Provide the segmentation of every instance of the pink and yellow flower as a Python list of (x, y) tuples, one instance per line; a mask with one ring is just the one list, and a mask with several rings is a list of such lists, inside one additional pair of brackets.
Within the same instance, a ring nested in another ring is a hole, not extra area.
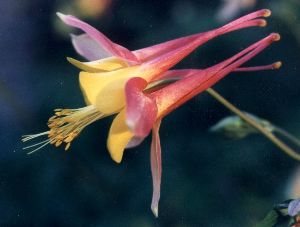
[(153, 189), (152, 210), (157, 216), (160, 190), (161, 172), (161, 151), (158, 131), (162, 118), (184, 103), (198, 94), (204, 91), (212, 86), (221, 79), (233, 71), (252, 71), (264, 69), (275, 69), (281, 66), (280, 62), (265, 66), (259, 67), (239, 68), (239, 67), (269, 46), (271, 43), (280, 39), (279, 35), (274, 33), (254, 44), (232, 57), (216, 65), (203, 70), (178, 70), (170, 71), (164, 76), (171, 77), (179, 77), (181, 79), (159, 90), (148, 93), (146, 89), (147, 83), (143, 78), (131, 78), (127, 83), (125, 88), (126, 98), (126, 108), (120, 112), (114, 120), (109, 133), (108, 142), (108, 147), (113, 157), (121, 157), (126, 147), (131, 140), (139, 143), (152, 131), (151, 160), (151, 165), (153, 180)]
[[(72, 140), (88, 125), (106, 116), (117, 114), (111, 126), (107, 142), (107, 146), (112, 159), (118, 163), (122, 160), (124, 149), (136, 146), (152, 131), (151, 158), (151, 167), (153, 179), (153, 186), (152, 211), (157, 217), (158, 211), (158, 203), (160, 195), (161, 169), (161, 149), (158, 131), (162, 118), (190, 99), (208, 88), (233, 71), (252, 71), (266, 69), (279, 68), (279, 63), (264, 66), (240, 68), (240, 66), (262, 51), (274, 41), (279, 40), (279, 34), (272, 34), (247, 48), (234, 56), (214, 66), (201, 70), (197, 69), (181, 70), (169, 70), (175, 65), (199, 46), (213, 38), (226, 33), (251, 26), (266, 26), (266, 21), (260, 18), (270, 16), (270, 10), (260, 10), (240, 18), (220, 28), (205, 32), (177, 39), (135, 51), (131, 51), (111, 41), (96, 29), (74, 17), (69, 15), (58, 14), (62, 21), (68, 25), (79, 28), (86, 33), (72, 37), (73, 44), (78, 53), (87, 58), (91, 62), (82, 62), (69, 58), (70, 62), (82, 70), (79, 75), (80, 85), (88, 106), (78, 109), (57, 109), (55, 115), (49, 119), (48, 125), (50, 130), (40, 134), (24, 136), (23, 142), (37, 137), (47, 135), (48, 139), (29, 148), (39, 145), (33, 152), (50, 143), (58, 146), (65, 142), (67, 150)], [(171, 77), (177, 81), (167, 85), (160, 81), (168, 81)]]
[(80, 74), (80, 84), (84, 94), (86, 102), (93, 105), (103, 114), (108, 115), (115, 113), (121, 110), (125, 106), (124, 87), (128, 79), (134, 77), (142, 77), (149, 83), (175, 65), (199, 46), (213, 38), (226, 33), (239, 29), (252, 26), (263, 26), (267, 23), (262, 19), (258, 19), (258, 17), (265, 17), (270, 15), (270, 11), (266, 10), (262, 10), (255, 13), (250, 14), (226, 25), (218, 29), (178, 39), (132, 52), (125, 48), (111, 41), (101, 33), (94, 28), (72, 16), (58, 14), (61, 19), (67, 24), (81, 29), (86, 33), (79, 36), (73, 36), (72, 41), (76, 50), (82, 55), (86, 57), (90, 60), (99, 59), (95, 61), (86, 63), (81, 63), (72, 59), (69, 60), (83, 70)]

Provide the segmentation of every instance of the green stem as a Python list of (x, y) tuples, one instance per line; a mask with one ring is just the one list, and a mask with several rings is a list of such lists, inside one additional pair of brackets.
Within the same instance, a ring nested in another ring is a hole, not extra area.
[(206, 90), (209, 94), (217, 100), (231, 111), (237, 115), (246, 122), (253, 127), (263, 134), (266, 137), (273, 143), (289, 156), (294, 159), (298, 161), (300, 161), (300, 154), (299, 154), (293, 150), (287, 145), (279, 139), (271, 132), (266, 129), (261, 125), (251, 118), (245, 114), (240, 110), (224, 98), (218, 93), (211, 88), (210, 88)]

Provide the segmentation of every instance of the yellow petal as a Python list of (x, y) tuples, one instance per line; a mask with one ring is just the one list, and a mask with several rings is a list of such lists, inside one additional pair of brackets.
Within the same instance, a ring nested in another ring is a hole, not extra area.
[(115, 57), (111, 57), (95, 61), (89, 62), (81, 62), (75, 59), (68, 57), (67, 60), (72, 64), (78, 68), (87, 72), (91, 72), (93, 73), (110, 71), (117, 70), (128, 66), (126, 62), (121, 59)]
[(151, 69), (146, 69), (141, 66), (134, 66), (126, 68), (113, 72), (118, 72), (122, 75), (114, 75), (115, 80), (106, 81), (106, 83), (102, 85), (97, 95), (96, 100), (94, 105), (101, 113), (106, 114), (110, 114), (118, 112), (125, 106), (125, 87), (126, 83), (130, 78), (135, 77), (141, 77), (147, 80), (153, 76), (155, 71)]
[(105, 114), (111, 114), (116, 112), (123, 108), (125, 104), (124, 91), (124, 87), (126, 82), (128, 78), (136, 76), (140, 74), (139, 66), (133, 66), (110, 72), (96, 73), (80, 72), (80, 84), (85, 97), (87, 103), (95, 106), (101, 112)]
[(119, 163), (121, 162), (125, 147), (133, 137), (134, 136), (130, 131), (127, 126), (125, 122), (125, 110), (122, 110), (114, 119), (110, 129), (108, 138), (107, 142), (107, 146), (110, 154), (112, 158), (115, 162)]
[(97, 94), (95, 106), (98, 110), (104, 114), (112, 114), (120, 111), (125, 105), (125, 90), (124, 92), (125, 85), (129, 78), (129, 76), (128, 76), (124, 78), (119, 78), (112, 81), (107, 82), (104, 86), (103, 84), (101, 91)]

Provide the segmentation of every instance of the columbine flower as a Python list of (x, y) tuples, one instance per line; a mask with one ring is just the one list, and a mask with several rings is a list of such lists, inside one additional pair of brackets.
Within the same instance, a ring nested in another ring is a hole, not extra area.
[(145, 90), (147, 87), (147, 81), (141, 78), (133, 78), (128, 81), (125, 88), (126, 98), (126, 107), (116, 117), (113, 122), (109, 133), (108, 142), (108, 148), (112, 156), (117, 158), (122, 157), (125, 147), (132, 146), (139, 144), (152, 130), (151, 159), (151, 167), (153, 179), (153, 195), (151, 209), (157, 217), (158, 209), (158, 203), (160, 195), (161, 169), (161, 151), (158, 131), (162, 118), (193, 97), (207, 89), (232, 71), (250, 71), (262, 69), (272, 69), (279, 68), (282, 63), (278, 62), (267, 66), (258, 67), (238, 68), (270, 45), (271, 43), (280, 39), (279, 35), (274, 33), (254, 44), (232, 57), (216, 65), (203, 70), (176, 70), (167, 72), (165, 77), (176, 76), (180, 76), (180, 80), (156, 91), (149, 93)]
[[(270, 11), (266, 10), (262, 10), (255, 13), (250, 14), (226, 25), (218, 29), (182, 38), (157, 45), (147, 48), (132, 52), (123, 47), (112, 42), (101, 33), (92, 27), (72, 16), (67, 16), (58, 14), (63, 21), (67, 24), (81, 29), (87, 33), (79, 36), (73, 36), (73, 43), (77, 51), (89, 59), (106, 57), (110, 55), (114, 57), (106, 58), (92, 62), (86, 63), (81, 63), (72, 59), (68, 59), (74, 64), (83, 70), (80, 74), (80, 84), (88, 104), (92, 104), (100, 112), (106, 115), (110, 115), (119, 111), (125, 106), (124, 91), (124, 87), (128, 79), (132, 77), (142, 77), (149, 83), (175, 65), (200, 45), (217, 36), (239, 29), (251, 26), (265, 26), (265, 21), (257, 18), (263, 16), (270, 16)], [(98, 56), (93, 55), (98, 52)]]
[[(124, 108), (125, 104), (124, 87), (129, 78), (136, 77), (141, 77), (149, 83), (153, 81), (185, 57), (200, 45), (215, 37), (235, 30), (253, 26), (265, 26), (266, 22), (258, 17), (266, 17), (270, 15), (270, 10), (260, 10), (240, 18), (220, 28), (210, 31), (177, 39), (135, 51), (130, 51), (124, 47), (114, 43), (94, 28), (73, 16), (69, 15), (58, 14), (62, 21), (68, 25), (79, 28), (86, 33), (78, 36), (72, 35), (72, 42), (77, 52), (90, 60), (99, 60), (83, 63), (68, 57), (69, 61), (84, 71), (80, 73), (79, 80), (88, 107), (76, 109), (56, 109), (54, 116), (49, 119), (48, 125), (50, 130), (40, 134), (24, 136), (23, 141), (27, 141), (40, 136), (48, 136), (48, 139), (40, 143), (27, 147), (30, 148), (39, 145), (41, 146), (31, 152), (33, 152), (50, 143), (58, 146), (65, 142), (67, 150), (72, 140), (77, 137), (83, 128), (97, 120), (119, 112)], [(121, 162), (121, 157), (116, 157), (112, 156), (116, 162)]]
[[(45, 146), (50, 143), (59, 146), (64, 142), (66, 151), (70, 146), (71, 141), (88, 125), (100, 119), (113, 114), (118, 114), (114, 120), (110, 130), (107, 144), (110, 154), (114, 161), (121, 162), (124, 149), (138, 145), (152, 130), (153, 134), (151, 149), (151, 165), (154, 190), (153, 194), (152, 207), (153, 212), (157, 217), (161, 175), (161, 164), (160, 145), (158, 133), (161, 118), (192, 97), (211, 86), (227, 74), (233, 71), (251, 71), (261, 69), (270, 69), (279, 66), (275, 64), (267, 66), (247, 68), (238, 67), (261, 51), (273, 41), (279, 39), (279, 35), (273, 34), (255, 44), (233, 57), (215, 66), (202, 70), (179, 70), (167, 71), (199, 46), (213, 38), (232, 31), (253, 26), (266, 26), (266, 21), (258, 17), (266, 17), (270, 15), (270, 10), (260, 10), (240, 18), (220, 28), (210, 31), (177, 39), (135, 51), (131, 51), (111, 41), (96, 29), (74, 17), (61, 14), (57, 14), (66, 24), (79, 28), (86, 33), (72, 38), (73, 45), (78, 52), (92, 62), (82, 62), (69, 58), (71, 63), (83, 70), (79, 77), (80, 83), (86, 102), (88, 106), (77, 109), (55, 109), (55, 115), (48, 120), (49, 131), (34, 135), (26, 135), (22, 141), (27, 141), (40, 136), (47, 136), (48, 139), (26, 148), (31, 148), (37, 146), (31, 153)], [(158, 80), (165, 80), (179, 76), (180, 80), (167, 86), (162, 83), (157, 83)]]

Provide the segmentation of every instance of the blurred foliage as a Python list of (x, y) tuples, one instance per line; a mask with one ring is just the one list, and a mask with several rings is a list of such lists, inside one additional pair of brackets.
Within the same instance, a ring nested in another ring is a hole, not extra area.
[[(0, 226), (219, 226), (252, 226), (260, 220), (274, 203), (290, 197), (286, 192), (293, 183), (288, 180), (298, 164), (280, 152), (269, 142), (257, 135), (234, 142), (207, 133), (207, 129), (219, 119), (228, 115), (228, 111), (207, 95), (203, 94), (194, 99), (165, 119), (161, 129), (164, 168), (159, 219), (154, 219), (149, 206), (151, 195), (151, 176), (149, 162), (149, 140), (145, 141), (139, 148), (126, 151), (124, 162), (118, 166), (111, 161), (105, 146), (107, 132), (111, 119), (107, 119), (87, 128), (72, 146), (70, 153), (50, 147), (28, 157), (22, 150), (21, 135), (46, 130), (45, 124), (53, 109), (61, 107), (77, 108), (84, 104), (78, 85), (78, 71), (65, 60), (67, 56), (78, 58), (67, 36), (60, 36), (55, 27), (56, 11), (67, 13), (62, 7), (71, 1), (34, 0), (30, 1), (5, 0), (0, 2), (1, 52), (0, 59), (3, 65), (0, 75), (1, 84), (0, 93), (0, 134), (2, 140), (0, 158)], [(242, 48), (274, 31), (282, 33), (282, 41), (253, 60), (253, 65), (273, 62), (281, 59), (285, 66), (278, 72), (247, 73), (248, 75), (233, 74), (216, 85), (216, 89), (236, 105), (280, 125), (297, 136), (300, 137), (299, 74), (300, 57), (298, 32), (300, 11), (297, 0), (260, 0), (253, 9), (270, 8), (274, 11), (267, 28), (252, 28), (221, 37), (200, 48), (178, 65), (178, 68), (199, 68), (209, 66), (237, 52)], [(221, 1), (176, 0), (154, 1), (126, 0), (115, 0), (100, 17), (86, 17), (88, 21), (113, 40), (133, 50), (178, 37), (214, 28), (222, 23), (214, 19)]]
[(276, 225), (278, 218), (278, 214), (275, 210), (271, 210), (263, 220), (253, 227), (274, 227)]
[[(238, 116), (229, 116), (222, 119), (210, 128), (210, 131), (223, 134), (228, 137), (235, 139), (241, 139), (246, 137), (251, 134), (259, 133), (258, 131)], [(272, 132), (274, 131), (274, 126), (268, 121), (264, 119), (262, 119), (252, 114), (244, 112), (244, 114), (245, 114), (259, 124), (264, 128), (269, 131)]]
[(299, 199), (294, 199), (296, 200), (287, 200), (279, 204), (276, 204), (272, 210), (266, 215), (264, 219), (255, 225), (254, 227), (272, 227), (277, 226), (275, 227), (286, 226), (297, 227), (300, 223), (300, 212)]

